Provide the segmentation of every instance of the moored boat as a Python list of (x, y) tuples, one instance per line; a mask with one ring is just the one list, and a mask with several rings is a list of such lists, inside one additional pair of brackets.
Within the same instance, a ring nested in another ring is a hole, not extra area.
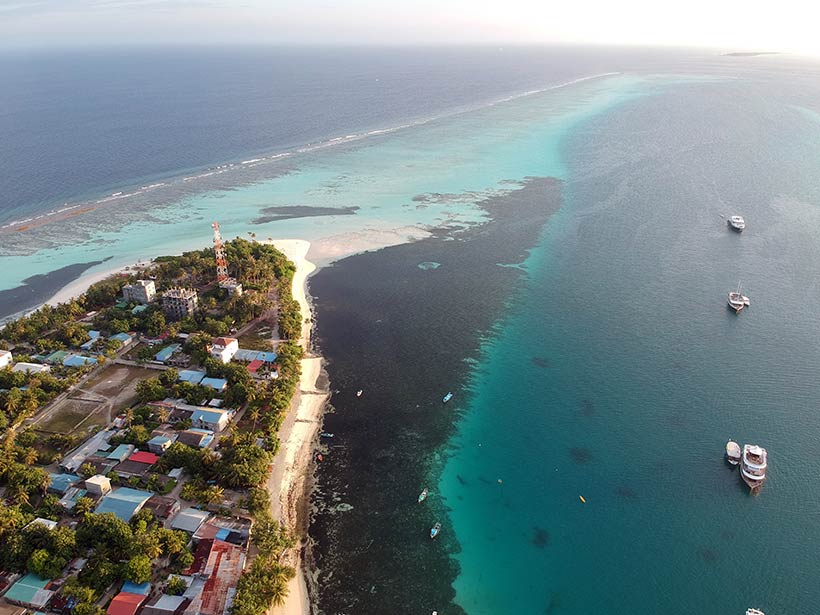
[(420, 503), (424, 501), (428, 496), (429, 493), (428, 488), (425, 487), (418, 497), (418, 502)]
[(745, 221), (743, 217), (738, 215), (734, 215), (729, 217), (727, 222), (732, 229), (736, 231), (741, 232), (745, 229)]
[(332, 438), (336, 435), (335, 434), (327, 432), (321, 432), (320, 435), (320, 437), (327, 438)]
[(767, 461), (767, 450), (757, 445), (744, 444), (740, 467), (741, 476), (744, 481), (749, 487), (753, 495), (758, 494), (766, 479)]
[(446, 403), (452, 399), (453, 395), (453, 393), (452, 392), (448, 392), (443, 398), (443, 403)]
[(765, 615), (765, 614), (762, 610), (754, 608), (750, 608), (746, 610), (746, 615)]
[(430, 534), (430, 539), (434, 539), (438, 536), (440, 532), (442, 527), (440, 522), (436, 522), (432, 529), (431, 527)]
[(750, 302), (749, 298), (741, 293), (741, 287), (739, 283), (737, 291), (729, 292), (728, 295), (728, 305), (738, 313), (744, 308), (749, 306)]
[(733, 465), (738, 465), (741, 459), (741, 450), (740, 446), (736, 442), (729, 440), (726, 445), (726, 458), (729, 463)]

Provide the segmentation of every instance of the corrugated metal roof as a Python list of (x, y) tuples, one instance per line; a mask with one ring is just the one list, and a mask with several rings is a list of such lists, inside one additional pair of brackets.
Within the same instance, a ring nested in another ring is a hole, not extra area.
[(119, 518), (127, 522), (138, 511), (151, 496), (152, 494), (147, 492), (123, 487), (103, 497), (95, 512), (99, 514), (107, 512), (112, 512)]
[(106, 612), (110, 615), (135, 615), (139, 607), (146, 598), (145, 595), (126, 592), (120, 592), (111, 602), (108, 607)]
[(266, 363), (273, 363), (275, 360), (277, 355), (275, 352), (250, 350), (240, 348), (234, 356), (234, 359), (245, 362), (245, 361), (249, 362), (255, 360), (259, 360)]
[(106, 458), (115, 460), (122, 461), (128, 457), (135, 449), (134, 445), (124, 444), (120, 444), (112, 451), (106, 455)]
[(9, 601), (40, 608), (44, 607), (55, 592), (44, 589), (51, 581), (40, 579), (37, 575), (29, 573), (25, 576), (16, 582), (4, 595), (5, 599)]
[(200, 384), (204, 386), (208, 386), (218, 391), (223, 390), (227, 385), (227, 380), (219, 378), (212, 378), (206, 377), (201, 380)]
[(62, 473), (58, 474), (54, 473), (55, 474), (50, 474), (51, 482), (49, 486), (49, 490), (60, 493), (64, 493), (70, 487), (81, 480), (79, 476), (72, 474)]
[(142, 451), (136, 451), (131, 454), (128, 460), (133, 462), (144, 463), (152, 465), (156, 463), (160, 459), (157, 455), (153, 453)]
[(196, 531), (202, 523), (210, 517), (210, 513), (192, 508), (187, 508), (176, 515), (170, 524), (173, 529), (180, 529), (192, 533)]
[(196, 370), (181, 370), (178, 377), (179, 381), (192, 383), (193, 384), (199, 384), (203, 378), (205, 378), (207, 372)]
[(146, 582), (139, 584), (129, 581), (125, 581), (121, 590), (121, 592), (136, 594), (140, 594), (146, 596), (150, 594), (151, 588), (151, 584)]

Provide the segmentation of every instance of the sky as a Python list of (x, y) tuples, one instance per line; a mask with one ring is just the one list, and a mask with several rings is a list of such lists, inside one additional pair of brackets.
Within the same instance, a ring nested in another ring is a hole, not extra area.
[(569, 0), (554, 3), (547, 0), (0, 0), (0, 45), (31, 46), (166, 44), (499, 44), (578, 43), (712, 47), (725, 50), (782, 51), (820, 56), (820, 36), (817, 32), (820, 11), (811, 0), (780, 0), (776, 4), (749, 0)]

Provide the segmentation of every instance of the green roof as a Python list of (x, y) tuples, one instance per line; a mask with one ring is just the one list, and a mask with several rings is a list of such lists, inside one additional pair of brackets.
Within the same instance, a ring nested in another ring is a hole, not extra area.
[(44, 607), (54, 593), (44, 588), (51, 582), (48, 580), (44, 580), (35, 574), (29, 573), (18, 581), (6, 592), (5, 596), (6, 600), (26, 605), (30, 605), (36, 607)]

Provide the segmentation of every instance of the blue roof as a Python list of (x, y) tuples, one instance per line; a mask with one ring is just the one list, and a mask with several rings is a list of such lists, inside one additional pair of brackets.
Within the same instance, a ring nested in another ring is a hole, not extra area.
[(109, 512), (113, 513), (119, 518), (128, 522), (152, 495), (150, 492), (121, 487), (102, 498), (95, 512), (98, 514)]
[(29, 573), (17, 581), (6, 593), (4, 597), (8, 600), (26, 604), (34, 604), (43, 607), (52, 594), (51, 592), (45, 593), (41, 593), (50, 581), (41, 579), (35, 574)]
[(155, 354), (155, 360), (161, 362), (165, 362), (181, 347), (180, 344), (172, 344), (162, 349)]
[(89, 329), (88, 334), (92, 341), (98, 338), (99, 338), (101, 334), (100, 331), (96, 330), (90, 330)]
[(71, 474), (62, 473), (60, 474), (50, 474), (51, 482), (49, 489), (60, 493), (65, 493), (71, 485), (78, 482), (82, 479), (79, 476)]
[(135, 594), (148, 595), (151, 589), (151, 584), (147, 582), (145, 583), (139, 584), (129, 581), (125, 581), (121, 590), (123, 592)]
[(92, 339), (80, 345), (80, 348), (84, 350), (88, 350), (94, 345), (96, 340)]
[(154, 444), (160, 445), (172, 441), (168, 437), (161, 435), (157, 435), (149, 440), (148, 443), (149, 445)]
[(206, 372), (202, 371), (194, 370), (181, 370), (178, 377), (179, 381), (186, 382), (193, 384), (199, 384), (206, 375)]
[(87, 364), (97, 364), (97, 359), (92, 357), (88, 357), (80, 355), (71, 355), (62, 360), (63, 366), (74, 367), (79, 367), (83, 366)]
[(133, 308), (132, 308), (131, 312), (134, 316), (135, 315), (142, 312), (147, 309), (147, 305), (138, 305)]
[(132, 339), (132, 336), (127, 333), (124, 332), (113, 335), (108, 338), (119, 341), (123, 343), (127, 342)]
[(205, 377), (200, 382), (201, 385), (208, 386), (218, 391), (220, 391), (227, 387), (227, 380), (219, 378), (213, 378)]
[(131, 445), (125, 444), (120, 444), (112, 451), (105, 456), (109, 459), (115, 459), (121, 461), (125, 459), (130, 453), (132, 449)]
[(257, 359), (267, 363), (273, 363), (278, 355), (274, 352), (269, 352), (243, 349), (239, 349), (234, 356), (234, 359), (245, 362), (250, 362)]
[(225, 412), (203, 409), (199, 409), (194, 411), (191, 418), (192, 421), (199, 421), (205, 423), (213, 424), (218, 423), (225, 414)]

